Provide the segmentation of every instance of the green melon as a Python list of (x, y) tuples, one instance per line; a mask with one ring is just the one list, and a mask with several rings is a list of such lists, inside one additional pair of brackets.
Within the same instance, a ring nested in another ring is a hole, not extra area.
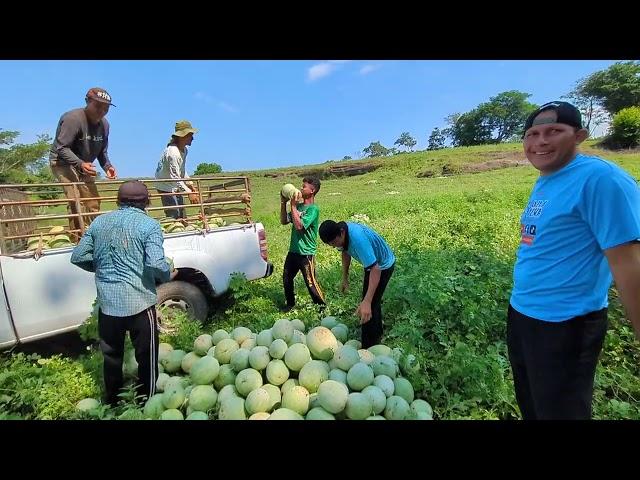
[(343, 411), (347, 404), (349, 392), (347, 386), (334, 380), (327, 380), (320, 385), (318, 389), (318, 401), (321, 407), (329, 413), (336, 414)]
[(255, 346), (250, 352), (249, 359), (249, 363), (252, 368), (258, 371), (261, 371), (265, 369), (269, 363), (271, 359), (268, 348), (263, 346)]
[(336, 351), (336, 352), (333, 358), (336, 367), (344, 371), (344, 372), (348, 372), (351, 367), (360, 362), (360, 357), (357, 351), (352, 346), (344, 345)]
[(143, 409), (143, 415), (147, 418), (157, 420), (165, 409), (162, 399), (162, 394), (154, 394), (151, 398), (147, 400)]
[(281, 393), (280, 389), (276, 386), (271, 384), (265, 384), (261, 387), (268, 392), (270, 397), (270, 401), (268, 409), (269, 412), (275, 408), (279, 408), (281, 401)]
[(350, 346), (357, 350), (361, 349), (362, 345), (360, 341), (355, 339), (351, 339), (347, 341), (344, 344)]
[(364, 363), (360, 362), (349, 369), (347, 373), (347, 383), (351, 390), (360, 391), (374, 382), (374, 373), (370, 366)]
[(341, 323), (331, 328), (331, 331), (339, 342), (346, 342), (348, 338), (348, 335), (349, 331), (347, 326)]
[(266, 377), (269, 383), (273, 385), (277, 386), (281, 385), (285, 383), (289, 377), (290, 373), (285, 363), (281, 360), (276, 359), (269, 362), (266, 368)]
[(188, 352), (183, 358), (181, 362), (181, 367), (182, 371), (186, 373), (190, 373), (191, 368), (195, 362), (199, 359), (200, 359), (200, 356), (194, 352)]
[(410, 381), (403, 377), (399, 377), (394, 380), (394, 384), (395, 388), (394, 394), (401, 397), (409, 404), (413, 401), (415, 396), (413, 388)]
[(207, 354), (208, 350), (213, 346), (212, 336), (208, 334), (203, 334), (198, 336), (194, 342), (194, 352), (198, 354), (199, 356), (203, 356)]
[(310, 410), (306, 415), (305, 420), (335, 420), (335, 417), (330, 413), (325, 410), (321, 407), (315, 407)]
[(415, 399), (410, 405), (412, 413), (416, 414), (419, 412), (423, 412), (430, 416), (434, 414), (431, 405), (426, 401), (422, 399)]
[(375, 359), (375, 355), (369, 351), (365, 349), (359, 349), (358, 352), (360, 358), (360, 362), (362, 362), (368, 365), (370, 365), (373, 361)]
[(298, 413), (286, 408), (279, 408), (272, 413), (267, 420), (304, 420), (304, 418)]
[(311, 360), (311, 354), (307, 346), (301, 343), (297, 343), (290, 346), (287, 350), (284, 356), (284, 361), (287, 367), (292, 371), (297, 372), (301, 370), (303, 366)]
[(366, 395), (371, 401), (372, 405), (372, 410), (374, 414), (378, 414), (384, 411), (387, 402), (387, 398), (384, 392), (378, 387), (374, 385), (369, 385), (362, 390), (362, 394)]
[(329, 369), (325, 362), (321, 362), (316, 360), (312, 360), (303, 366), (299, 373), (298, 378), (300, 385), (304, 386), (310, 393), (315, 393), (318, 389), (321, 383), (328, 380)]
[(216, 404), (218, 395), (212, 386), (208, 385), (195, 385), (192, 389), (189, 395), (189, 407), (197, 411), (206, 412), (213, 408)]
[(192, 411), (186, 418), (186, 420), (209, 420), (209, 418), (208, 414), (202, 411)]
[(223, 329), (217, 329), (212, 335), (212, 342), (214, 346), (218, 346), (216, 345), (222, 340), (231, 338), (230, 337), (230, 335)]
[(248, 414), (251, 415), (261, 412), (268, 412), (269, 408), (271, 404), (271, 398), (269, 392), (263, 388), (258, 388), (248, 393), (245, 403), (245, 407)]
[(172, 409), (168, 409), (162, 412), (160, 416), (160, 420), (184, 420), (184, 417), (181, 411), (177, 409), (173, 408)]
[(270, 347), (273, 341), (273, 337), (271, 332), (271, 328), (266, 330), (262, 330), (258, 335), (256, 339), (256, 343), (259, 347), (260, 346)]
[(313, 358), (320, 360), (329, 361), (334, 355), (338, 347), (336, 339), (332, 331), (325, 327), (320, 326), (311, 329), (307, 335), (307, 346), (309, 349)]
[(282, 407), (292, 410), (301, 415), (305, 415), (309, 409), (309, 392), (303, 386), (297, 385), (299, 386), (294, 386), (283, 393), (282, 400)]
[(391, 348), (385, 345), (381, 344), (377, 344), (366, 349), (374, 355), (377, 356), (383, 355), (384, 356), (390, 356), (391, 354)]
[(239, 326), (233, 329), (230, 334), (230, 337), (237, 342), (239, 347), (246, 339), (250, 338), (252, 333), (250, 329), (246, 327)]
[(407, 419), (410, 415), (410, 406), (405, 399), (399, 396), (394, 395), (388, 398), (384, 413), (385, 418), (389, 420), (403, 420)]
[(156, 390), (159, 392), (163, 392), (167, 381), (168, 381), (170, 377), (168, 374), (164, 373), (160, 373), (156, 381)]
[(226, 364), (230, 364), (231, 355), (240, 348), (238, 344), (235, 340), (231, 338), (223, 339), (216, 345), (215, 353), (215, 357), (218, 361), (220, 365)]
[(347, 383), (347, 373), (339, 368), (334, 368), (336, 369), (332, 369), (329, 373), (329, 379), (332, 380), (337, 381), (346, 385)]
[(181, 385), (173, 384), (167, 386), (162, 394), (162, 398), (163, 406), (167, 409), (179, 409), (183, 404), (186, 398), (186, 395), (184, 389)]
[(330, 329), (334, 327), (339, 323), (336, 317), (331, 316), (327, 316), (321, 320), (321, 324), (320, 325), (326, 328)]
[(263, 385), (263, 381), (260, 372), (254, 369), (249, 368), (239, 372), (236, 378), (235, 383), (236, 388), (240, 395), (245, 397), (252, 391), (259, 388)]
[(301, 331), (296, 329), (294, 329), (292, 337), (289, 343), (288, 344), (289, 346), (295, 344), (305, 344), (306, 346), (306, 338), (305, 334)]
[(270, 414), (265, 412), (259, 412), (254, 414), (249, 417), (249, 420), (268, 420), (270, 416)]
[(294, 327), (288, 319), (278, 319), (274, 324), (272, 328), (272, 335), (274, 339), (282, 339), (287, 343), (291, 340), (293, 333)]
[(93, 398), (85, 398), (76, 403), (76, 410), (84, 412), (88, 412), (96, 409), (100, 406), (100, 402)]
[(181, 370), (181, 363), (183, 358), (186, 354), (186, 352), (182, 350), (171, 350), (167, 355), (162, 362), (163, 367), (167, 373), (175, 373)]
[(218, 417), (221, 420), (246, 420), (247, 418), (245, 407), (245, 402), (243, 398), (232, 396), (229, 397), (224, 399), (221, 403), (219, 412)]
[(217, 376), (214, 381), (214, 386), (217, 391), (220, 391), (224, 386), (229, 385), (235, 385), (236, 374), (230, 364), (225, 364), (221, 365)]
[(219, 405), (226, 399), (232, 397), (240, 397), (235, 385), (226, 385), (219, 391), (217, 401), (217, 405)]
[(389, 377), (385, 375), (379, 375), (374, 378), (373, 384), (381, 389), (388, 399), (390, 397), (395, 393), (395, 385), (394, 380)]
[(242, 342), (241, 347), (242, 349), (251, 350), (256, 346), (257, 346), (257, 342), (256, 338), (248, 338)]
[(348, 418), (354, 420), (363, 420), (371, 415), (373, 408), (371, 399), (365, 394), (357, 392), (354, 392), (349, 394), (345, 410), (345, 412)]
[(270, 356), (274, 359), (282, 359), (285, 355), (288, 348), (287, 343), (282, 339), (275, 339), (269, 347), (268, 351)]
[(397, 373), (398, 369), (397, 363), (390, 357), (382, 355), (377, 355), (373, 361), (370, 365), (374, 372), (375, 376), (381, 375), (385, 375), (391, 378), (395, 378)]
[(190, 378), (193, 384), (198, 385), (205, 385), (213, 383), (216, 378), (219, 374), (220, 366), (218, 362), (215, 358), (208, 356), (204, 356), (196, 361), (191, 368), (190, 374)]
[(234, 371), (237, 373), (249, 367), (249, 361), (250, 351), (244, 348), (241, 348), (232, 353), (230, 360), (230, 364)]
[(299, 319), (295, 319), (291, 320), (291, 322), (292, 327), (293, 325), (294, 330), (297, 330), (303, 333), (305, 332), (306, 328), (306, 327), (303, 321)]
[(289, 200), (292, 200), (297, 197), (299, 198), (301, 194), (300, 190), (290, 183), (289, 183), (282, 185), (280, 192), (281, 196)]
[(286, 391), (287, 391), (295, 386), (296, 386), (300, 385), (297, 379), (289, 379), (283, 383), (280, 389), (283, 396)]

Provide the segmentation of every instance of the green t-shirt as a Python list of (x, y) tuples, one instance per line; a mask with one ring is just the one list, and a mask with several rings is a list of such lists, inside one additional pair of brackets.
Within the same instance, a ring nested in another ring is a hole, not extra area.
[[(296, 230), (295, 225), (292, 223), (292, 231), (289, 251), (303, 255), (315, 255), (317, 250), (317, 241), (319, 225), (319, 207), (315, 204), (299, 205), (297, 207), (300, 214), (303, 230), (300, 231)], [(291, 213), (288, 214), (292, 222), (291, 214)]]

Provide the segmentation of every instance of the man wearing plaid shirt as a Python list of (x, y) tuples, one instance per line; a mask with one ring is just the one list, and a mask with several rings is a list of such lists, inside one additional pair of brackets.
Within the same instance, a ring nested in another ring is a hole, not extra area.
[(129, 331), (138, 364), (138, 378), (142, 388), (139, 393), (150, 398), (154, 394), (157, 377), (158, 334), (156, 308), (156, 283), (168, 282), (178, 272), (172, 271), (165, 257), (163, 246), (163, 236), (160, 224), (145, 213), (145, 209), (149, 204), (149, 195), (146, 185), (137, 181), (129, 181), (122, 184), (118, 191), (118, 210), (97, 217), (84, 234), (72, 254), (71, 263), (87, 271), (94, 272), (99, 306), (99, 328), (100, 344), (104, 357), (105, 402), (114, 405), (119, 401), (117, 396), (123, 384), (122, 370), (125, 333)]

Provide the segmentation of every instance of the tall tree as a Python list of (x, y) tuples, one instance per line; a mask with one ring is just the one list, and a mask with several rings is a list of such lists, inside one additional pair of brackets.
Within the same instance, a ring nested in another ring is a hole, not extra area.
[(383, 157), (389, 155), (390, 151), (385, 147), (378, 141), (374, 142), (371, 142), (369, 146), (363, 149), (363, 153), (369, 158), (376, 157)]
[(581, 96), (587, 98), (592, 97), (612, 116), (624, 108), (640, 105), (640, 61), (627, 61), (614, 63), (607, 69), (595, 72), (579, 81), (575, 90)]
[(434, 150), (443, 149), (445, 146), (445, 134), (436, 126), (432, 131), (429, 137), (427, 150)]
[(400, 136), (394, 143), (394, 145), (403, 146), (409, 150), (409, 151), (413, 151), (413, 146), (414, 148), (417, 143), (417, 141), (411, 136), (409, 132), (403, 132)]
[(39, 135), (36, 142), (31, 144), (26, 144), (14, 143), (16, 139), (20, 134), (16, 131), (8, 131), (0, 129), (0, 182), (5, 183), (32, 183), (38, 181), (49, 181), (53, 180), (47, 160), (47, 155), (51, 146), (52, 140), (47, 134)]
[(194, 175), (213, 175), (222, 172), (222, 168), (219, 164), (215, 163), (201, 163), (197, 165)]

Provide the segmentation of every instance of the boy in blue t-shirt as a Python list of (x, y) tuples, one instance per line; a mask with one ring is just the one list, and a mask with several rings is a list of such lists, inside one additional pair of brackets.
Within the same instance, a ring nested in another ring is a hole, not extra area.
[(355, 314), (359, 316), (362, 327), (361, 347), (366, 348), (380, 343), (383, 332), (383, 327), (381, 306), (382, 296), (395, 267), (395, 256), (386, 241), (376, 232), (367, 226), (350, 222), (336, 222), (332, 220), (326, 220), (320, 225), (319, 234), (323, 242), (342, 251), (342, 282), (341, 289), (344, 293), (348, 288), (348, 274), (352, 256), (363, 265), (365, 272), (363, 282), (362, 300)]
[(581, 114), (572, 104), (557, 101), (545, 104), (531, 114), (525, 124), (523, 140), (526, 157), (540, 173), (521, 218), (521, 239), (513, 274), (513, 286), (508, 313), (507, 341), (517, 400), (524, 419), (590, 419), (595, 370), (607, 327), (608, 290), (614, 279), (627, 315), (640, 335), (640, 194), (636, 180), (615, 164), (599, 158), (578, 153), (576, 147), (587, 138), (589, 132), (582, 127)]

